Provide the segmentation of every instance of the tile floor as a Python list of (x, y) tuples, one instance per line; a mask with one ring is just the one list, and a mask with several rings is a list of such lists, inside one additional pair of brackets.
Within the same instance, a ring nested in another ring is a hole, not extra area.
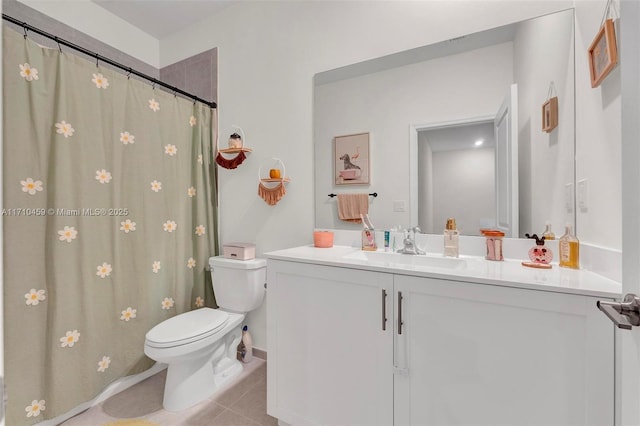
[(65, 426), (97, 426), (123, 419), (141, 418), (163, 426), (183, 425), (188, 426), (277, 426), (277, 420), (266, 413), (266, 361), (254, 357), (250, 363), (244, 365), (244, 370), (236, 381), (226, 385), (210, 398), (180, 413), (169, 412), (162, 408), (163, 391), (166, 369), (159, 373), (106, 400), (98, 405), (62, 423)]

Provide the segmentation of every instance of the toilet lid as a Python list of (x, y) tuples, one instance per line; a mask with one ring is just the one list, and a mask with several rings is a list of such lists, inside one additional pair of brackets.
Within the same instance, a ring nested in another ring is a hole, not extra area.
[(201, 308), (178, 315), (162, 322), (151, 329), (146, 335), (147, 344), (157, 347), (168, 347), (182, 345), (205, 338), (215, 333), (224, 326), (228, 318), (228, 313), (217, 309), (205, 308)]

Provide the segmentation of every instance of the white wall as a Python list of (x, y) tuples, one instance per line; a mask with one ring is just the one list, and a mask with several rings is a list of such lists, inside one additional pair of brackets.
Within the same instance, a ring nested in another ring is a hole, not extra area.
[[(509, 42), (392, 69), (332, 83), (316, 86), (314, 101), (315, 178), (316, 226), (320, 228), (361, 229), (361, 225), (344, 222), (338, 219), (336, 201), (326, 196), (333, 192), (376, 192), (380, 195), (371, 201), (369, 214), (377, 229), (389, 229), (395, 225), (410, 226), (410, 187), (409, 182), (410, 156), (410, 125), (426, 125), (495, 115), (512, 81), (513, 45)], [(371, 182), (369, 186), (335, 186), (333, 176), (333, 138), (336, 136), (370, 131), (370, 146)], [(406, 212), (394, 212), (394, 201), (405, 201)]]
[(441, 233), (445, 226), (447, 219), (451, 217), (455, 218), (458, 230), (465, 235), (480, 235), (479, 228), (495, 225), (495, 151), (493, 147), (484, 148), (437, 152), (433, 152), (433, 185), (434, 199), (439, 201), (434, 206), (434, 233)]
[[(520, 25), (514, 41), (514, 74), (518, 87), (518, 127), (520, 192), (520, 235), (537, 233), (541, 234), (545, 228), (545, 221), (549, 220), (555, 233), (562, 236), (565, 223), (573, 224), (574, 212), (565, 209), (565, 184), (574, 182), (574, 79), (573, 66), (574, 42), (571, 29), (574, 17), (571, 12), (547, 16), (545, 20), (530, 20)], [(555, 88), (551, 96), (558, 96), (559, 124), (551, 133), (542, 132), (542, 105), (547, 100), (551, 81)], [(557, 49), (548, 49), (548, 45), (561, 46)], [(582, 67), (579, 61), (575, 67)], [(535, 66), (535, 74), (530, 71)]]
[[(4, 351), (4, 302), (3, 298), (4, 294), (4, 262), (0, 262), (0, 426), (5, 426), (5, 405), (4, 401), (6, 396), (5, 393), (4, 374), (5, 376)], [(4, 153), (2, 138), (0, 135), (0, 209), (4, 209), (3, 198), (3, 151)], [(4, 259), (4, 242), (3, 227), (0, 227), (0, 259)], [(3, 107), (4, 101), (0, 105), (0, 117), (3, 117)], [(4, 81), (2, 67), (0, 67), (0, 81)], [(0, 55), (2, 51), (2, 47), (0, 45)], [(0, 2), (0, 10), (2, 10), (2, 5)]]
[[(256, 241), (259, 254), (276, 249), (311, 243), (314, 224), (313, 187), (313, 133), (312, 112), (313, 74), (335, 68), (575, 6), (572, 0), (506, 0), (502, 1), (465, 1), (293, 2), (245, 1), (235, 3), (216, 16), (160, 41), (160, 68), (214, 47), (219, 47), (219, 110), (221, 139), (225, 141), (233, 123), (242, 126), (247, 136), (247, 144), (254, 148), (247, 161), (235, 171), (220, 170), (220, 214), (222, 240)], [(586, 49), (598, 29), (606, 0), (576, 1), (576, 78), (577, 84), (576, 97), (578, 178), (589, 177), (591, 202), (589, 211), (578, 215), (578, 233), (583, 241), (619, 249), (621, 244), (619, 176), (620, 151), (618, 146), (620, 102), (615, 94), (616, 70), (599, 90), (590, 88), (586, 63)], [(261, 162), (277, 155), (284, 160), (292, 180), (282, 201), (276, 207), (268, 207), (257, 195), (257, 170)], [(265, 313), (264, 308), (248, 316), (256, 347), (266, 348)], [(106, 42), (109, 35), (96, 34), (92, 23), (101, 18), (87, 13), (74, 23), (60, 18), (64, 22)], [(75, 2), (66, 1), (54, 11), (38, 9), (53, 17), (72, 12)], [(138, 43), (138, 38), (129, 38), (124, 44)], [(119, 39), (108, 43), (122, 43)]]
[(427, 233), (434, 228), (434, 193), (433, 180), (431, 170), (433, 170), (433, 151), (431, 146), (426, 140), (427, 132), (418, 132), (418, 147), (417, 151), (419, 166), (417, 171), (418, 191), (417, 201), (418, 207), (418, 225), (425, 228), (421, 231)]
[[(238, 2), (218, 15), (161, 42), (161, 67), (217, 45), (219, 54), (219, 111), (221, 135), (226, 136), (232, 123), (241, 125), (247, 134), (247, 143), (255, 149), (246, 163), (235, 171), (220, 170), (221, 227), (222, 241), (237, 240), (256, 241), (259, 253), (292, 246), (311, 243), (314, 224), (313, 167), (312, 79), (314, 74), (361, 61), (513, 22), (573, 6), (571, 1), (531, 1), (384, 2)], [(277, 155), (284, 160), (292, 179), (284, 199), (276, 207), (267, 207), (256, 195), (256, 171), (260, 161)], [(264, 309), (249, 315), (256, 347), (266, 348)]]
[[(577, 210), (577, 235), (581, 241), (610, 248), (622, 249), (622, 217), (621, 166), (622, 162), (621, 145), (621, 114), (620, 67), (615, 67), (600, 86), (592, 89), (590, 83), (587, 54), (588, 49), (600, 26), (606, 2), (602, 0), (597, 1), (576, 1), (576, 92), (576, 180), (588, 179), (588, 211)], [(618, 1), (614, 0), (613, 3), (619, 11)], [(625, 61), (622, 56), (619, 61)]]

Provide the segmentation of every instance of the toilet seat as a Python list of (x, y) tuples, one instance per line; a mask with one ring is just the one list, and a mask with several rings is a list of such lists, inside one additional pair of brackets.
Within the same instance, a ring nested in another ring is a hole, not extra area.
[(229, 317), (228, 313), (218, 309), (204, 308), (194, 310), (184, 313), (164, 321), (152, 328), (146, 335), (146, 345), (157, 348), (167, 348), (184, 345), (190, 343), (203, 339), (215, 334), (224, 327)]

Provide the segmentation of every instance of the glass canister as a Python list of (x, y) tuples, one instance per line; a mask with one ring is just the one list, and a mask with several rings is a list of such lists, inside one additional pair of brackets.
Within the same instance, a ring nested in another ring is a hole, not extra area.
[(497, 230), (482, 230), (482, 234), (486, 237), (486, 254), (485, 259), (495, 261), (500, 261), (504, 260), (502, 251), (504, 232)]

